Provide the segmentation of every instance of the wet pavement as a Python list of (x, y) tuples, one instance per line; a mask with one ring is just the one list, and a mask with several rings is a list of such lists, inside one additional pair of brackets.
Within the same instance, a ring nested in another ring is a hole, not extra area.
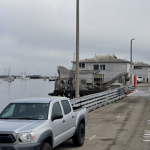
[(126, 96), (139, 96), (146, 97), (150, 98), (150, 87), (136, 87), (133, 93), (132, 93)]
[(147, 82), (143, 83), (138, 83), (136, 87), (135, 88), (135, 89), (132, 93), (127, 95), (127, 96), (131, 96), (140, 97), (138, 96), (142, 97), (145, 97), (150, 98), (150, 83), (145, 83)]

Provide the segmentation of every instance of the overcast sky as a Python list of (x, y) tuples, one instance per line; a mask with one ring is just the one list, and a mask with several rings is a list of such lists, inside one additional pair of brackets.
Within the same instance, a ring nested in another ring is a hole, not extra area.
[[(57, 66), (61, 65), (69, 69), (72, 67), (73, 54), (76, 52), (76, 0), (0, 0), (0, 75), (4, 74), (4, 70), (9, 68), (11, 65), (11, 74), (20, 75), (22, 70), (24, 72), (26, 67), (27, 75), (39, 74), (44, 75), (53, 75), (57, 73)], [(133, 46), (133, 61), (142, 61), (150, 64), (150, 8), (149, 10), (150, 0), (80, 0), (80, 59), (90, 58), (94, 57), (95, 54), (100, 55), (115, 54), (118, 58), (130, 60), (130, 40), (134, 37)]]

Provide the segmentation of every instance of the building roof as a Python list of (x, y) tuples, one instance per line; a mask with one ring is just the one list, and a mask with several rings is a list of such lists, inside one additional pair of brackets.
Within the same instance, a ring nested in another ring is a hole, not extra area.
[[(96, 55), (92, 58), (86, 59), (88, 58), (78, 61), (81, 62), (92, 62), (90, 63), (94, 62), (98, 62), (107, 63), (105, 62), (109, 63), (113, 62), (118, 63), (130, 63), (130, 62), (124, 59), (125, 60), (121, 59), (118, 59), (115, 55), (111, 55), (107, 54), (109, 55), (105, 55), (99, 56), (101, 55)], [(75, 63), (75, 61), (72, 62)]]
[(148, 66), (149, 68), (150, 65), (146, 63), (142, 62), (137, 62), (139, 61), (135, 62), (134, 61), (134, 66)]

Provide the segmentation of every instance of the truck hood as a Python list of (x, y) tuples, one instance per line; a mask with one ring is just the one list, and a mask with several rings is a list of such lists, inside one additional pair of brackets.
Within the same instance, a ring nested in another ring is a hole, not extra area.
[(47, 121), (45, 120), (0, 120), (0, 132), (3, 131), (10, 131), (18, 133), (24, 132), (28, 132), (32, 131), (37, 127), (44, 123), (45, 122)]

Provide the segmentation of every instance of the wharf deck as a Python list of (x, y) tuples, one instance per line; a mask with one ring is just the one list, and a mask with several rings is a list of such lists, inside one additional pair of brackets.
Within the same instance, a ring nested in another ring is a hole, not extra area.
[[(149, 94), (150, 83), (139, 83), (136, 88), (135, 92), (132, 93), (127, 95), (127, 96), (120, 100), (113, 103), (111, 103), (104, 107), (102, 107), (93, 111), (89, 113), (88, 114), (88, 123), (86, 127), (86, 135), (85, 142), (83, 146), (78, 148), (78, 150), (130, 150), (146, 150), (150, 149), (150, 112), (150, 92)], [(77, 148), (72, 146), (72, 142), (73, 141), (69, 140), (54, 148), (54, 150), (76, 150)]]

